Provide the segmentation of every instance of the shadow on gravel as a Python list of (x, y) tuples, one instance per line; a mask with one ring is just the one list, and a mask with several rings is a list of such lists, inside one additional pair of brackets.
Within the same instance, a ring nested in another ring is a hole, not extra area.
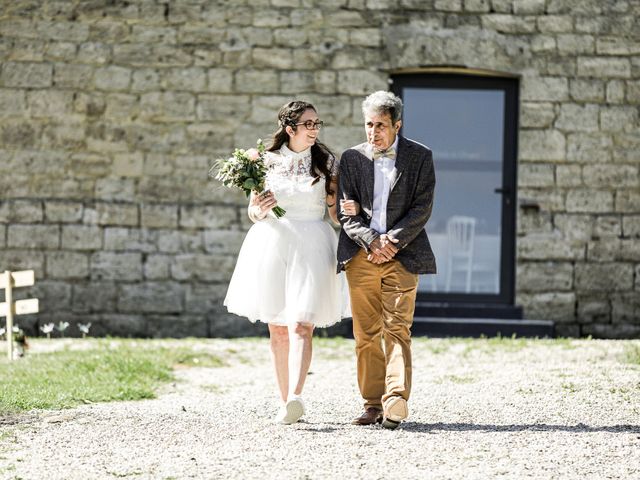
[(587, 433), (599, 432), (618, 433), (633, 433), (640, 434), (640, 425), (623, 425), (601, 426), (592, 427), (581, 423), (574, 425), (550, 425), (546, 424), (504, 425), (479, 424), (463, 423), (444, 423), (424, 424), (413, 422), (407, 422), (402, 425), (402, 429), (409, 432), (424, 433), (434, 433), (438, 431), (468, 431), (491, 432), (515, 432), (528, 431), (551, 432), (564, 432)]

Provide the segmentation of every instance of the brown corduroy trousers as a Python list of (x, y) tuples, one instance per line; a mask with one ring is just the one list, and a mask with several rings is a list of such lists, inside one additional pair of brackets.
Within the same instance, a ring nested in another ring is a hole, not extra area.
[(354, 335), (356, 343), (357, 369), (358, 382), (365, 408), (372, 407), (381, 408), (385, 401), (392, 396), (400, 396), (408, 401), (411, 388), (411, 335), (410, 330), (413, 320), (418, 279), (417, 275), (407, 271), (401, 263), (395, 259), (379, 265), (367, 261), (365, 250), (360, 250), (345, 266), (350, 293)]

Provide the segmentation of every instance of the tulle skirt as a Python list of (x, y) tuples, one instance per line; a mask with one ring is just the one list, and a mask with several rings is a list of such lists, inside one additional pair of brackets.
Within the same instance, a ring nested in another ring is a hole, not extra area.
[(289, 325), (298, 322), (311, 323), (318, 327), (327, 327), (350, 315), (347, 289), (344, 274), (336, 275), (336, 259), (337, 235), (327, 222), (319, 220), (296, 220), (285, 217), (280, 219), (270, 218), (252, 225), (242, 245), (224, 303), (229, 312), (246, 317), (253, 322), (259, 321), (281, 325)]

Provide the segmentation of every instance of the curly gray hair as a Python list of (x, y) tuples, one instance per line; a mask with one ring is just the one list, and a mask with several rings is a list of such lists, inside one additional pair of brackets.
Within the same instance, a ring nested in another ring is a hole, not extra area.
[(365, 98), (362, 104), (362, 111), (365, 116), (368, 112), (379, 113), (388, 113), (390, 116), (393, 124), (394, 124), (401, 119), (403, 105), (401, 99), (391, 92), (387, 91), (376, 91)]

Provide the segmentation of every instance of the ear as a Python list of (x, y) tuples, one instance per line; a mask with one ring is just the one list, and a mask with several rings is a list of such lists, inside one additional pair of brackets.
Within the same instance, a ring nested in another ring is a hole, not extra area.
[(291, 126), (287, 126), (285, 129), (286, 133), (290, 136), (294, 136), (295, 134), (295, 132)]
[(394, 126), (396, 133), (398, 133), (402, 125), (402, 120), (398, 120)]

